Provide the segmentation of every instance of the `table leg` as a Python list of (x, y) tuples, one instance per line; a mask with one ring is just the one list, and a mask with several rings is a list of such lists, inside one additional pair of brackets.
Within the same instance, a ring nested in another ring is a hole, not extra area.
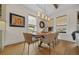
[(50, 45), (49, 43), (49, 56), (51, 54), (51, 50)]
[(29, 54), (29, 48), (30, 44), (28, 44), (28, 56)]
[(40, 48), (43, 42), (41, 41), (39, 45)]

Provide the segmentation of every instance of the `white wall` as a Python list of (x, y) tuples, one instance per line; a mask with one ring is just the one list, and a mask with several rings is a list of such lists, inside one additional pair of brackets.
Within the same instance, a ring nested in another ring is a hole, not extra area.
[[(61, 11), (63, 10), (61, 10), (56, 12), (56, 15), (53, 17), (55, 17), (54, 21), (55, 19), (56, 21), (56, 17), (60, 16), (67, 15), (67, 33), (66, 34), (62, 34), (58, 35), (61, 37), (59, 38), (65, 40), (70, 41), (74, 41), (72, 38), (71, 33), (76, 30), (77, 30), (77, 11), (76, 13), (75, 9), (70, 9), (66, 10)], [(56, 26), (55, 29), (56, 31)]]
[[(27, 13), (31, 14), (32, 13), (32, 15), (34, 14), (34, 15), (36, 15), (36, 13), (33, 13), (31, 11), (29, 12), (29, 11), (27, 11), (27, 8), (23, 7), (22, 5), (16, 5), (15, 3), (14, 5), (6, 5), (6, 39), (5, 39), (5, 45), (9, 45), (9, 44), (17, 43), (17, 42), (21, 42), (24, 41), (23, 32), (27, 32), (27, 22), (29, 21), (27, 20)], [(68, 41), (74, 41), (72, 40), (71, 33), (77, 29), (77, 23), (76, 23), (77, 22), (77, 14), (76, 14), (76, 10), (73, 9), (70, 9), (70, 10), (63, 10), (64, 11), (60, 10), (55, 13), (54, 16), (52, 16), (54, 18), (54, 22), (55, 22), (57, 16), (58, 17), (58, 16), (67, 15), (69, 17), (67, 18), (67, 34), (65, 36), (67, 36), (62, 38), (65, 38), (65, 40), (68, 40)], [(25, 27), (11, 27), (9, 26), (9, 20), (11, 20), (9, 19), (9, 14), (10, 12), (15, 13), (15, 14), (22, 15), (22, 16), (25, 16), (25, 21), (26, 23), (25, 23)], [(40, 31), (42, 29), (39, 27), (39, 21), (41, 20), (37, 18), (37, 31)], [(54, 31), (55, 31), (56, 27), (54, 27)], [(57, 25), (54, 23), (54, 25)], [(62, 37), (62, 36), (61, 37)]]
[[(26, 32), (27, 30), (27, 13), (25, 9), (25, 8), (20, 5), (13, 4), (15, 5), (6, 5), (6, 34), (5, 45), (7, 45), (15, 43), (24, 41), (23, 32)], [(25, 17), (25, 27), (10, 27), (9, 25), (9, 21), (10, 19), (9, 18), (10, 16), (10, 12), (13, 13), (20, 15)]]
[[(27, 32), (28, 31), (27, 27), (28, 29), (27, 25), (28, 27), (28, 20), (27, 15), (32, 15), (36, 16), (36, 15), (36, 13), (32, 13), (34, 12), (28, 10), (27, 8), (22, 5), (10, 4), (9, 6), (7, 3), (6, 8), (6, 38), (5, 36), (6, 40), (5, 38), (5, 44), (3, 45), (8, 45), (20, 42), (24, 41), (23, 32)], [(10, 21), (9, 17), (10, 15), (9, 14), (10, 12), (13, 13), (23, 16), (25, 16), (25, 27), (10, 27), (9, 24), (9, 19)], [(39, 19), (36, 17), (37, 19), (37, 31), (38, 33), (41, 29), (39, 26), (39, 21), (42, 19)]]

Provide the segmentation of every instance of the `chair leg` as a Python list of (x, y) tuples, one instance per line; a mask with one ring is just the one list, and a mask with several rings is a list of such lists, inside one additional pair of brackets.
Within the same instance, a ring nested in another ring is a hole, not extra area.
[(54, 45), (55, 47), (57, 43), (57, 39), (55, 39), (54, 41)]
[(22, 55), (24, 53), (25, 47), (25, 41), (24, 44)]
[(39, 45), (40, 48), (43, 42), (41, 41)]
[(51, 54), (51, 50), (50, 45), (49, 43), (49, 56)]
[(30, 44), (28, 44), (28, 56), (29, 54), (29, 48)]
[(55, 40), (55, 46), (57, 41), (58, 40)]
[(53, 49), (55, 46), (55, 42), (51, 42), (53, 43)]

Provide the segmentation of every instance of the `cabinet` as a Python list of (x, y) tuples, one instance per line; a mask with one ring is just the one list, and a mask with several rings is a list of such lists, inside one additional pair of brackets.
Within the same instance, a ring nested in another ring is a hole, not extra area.
[(5, 21), (6, 15), (6, 5), (4, 4), (0, 4), (0, 21)]
[(6, 32), (5, 27), (5, 22), (4, 21), (0, 21), (0, 49), (1, 51), (4, 47), (4, 43), (5, 37), (5, 30)]
[(5, 26), (6, 28), (5, 23), (4, 21), (0, 21), (0, 49), (1, 51), (4, 47), (4, 43), (5, 37), (5, 30), (6, 32), (5, 28), (6, 30)]
[(1, 30), (0, 31), (0, 51), (2, 51), (4, 47), (4, 41), (5, 35), (5, 31)]
[(6, 25), (5, 19), (7, 18), (5, 18), (6, 16), (5, 17), (6, 13), (5, 12), (6, 10), (5, 6), (7, 5), (3, 4), (5, 5), (1, 4), (0, 5), (0, 51), (3, 50), (4, 46), (5, 33), (6, 29), (5, 31), (6, 27), (5, 29)]
[(2, 31), (0, 29), (0, 52), (2, 48)]

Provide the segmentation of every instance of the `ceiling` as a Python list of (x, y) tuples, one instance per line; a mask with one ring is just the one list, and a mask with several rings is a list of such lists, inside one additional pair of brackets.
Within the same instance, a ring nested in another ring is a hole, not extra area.
[(25, 8), (31, 11), (31, 12), (38, 13), (36, 12), (40, 11), (45, 14), (52, 18), (52, 17), (54, 13), (55, 12), (61, 10), (67, 10), (73, 8), (79, 7), (79, 4), (58, 4), (58, 6), (57, 10), (53, 4), (24, 4)]

